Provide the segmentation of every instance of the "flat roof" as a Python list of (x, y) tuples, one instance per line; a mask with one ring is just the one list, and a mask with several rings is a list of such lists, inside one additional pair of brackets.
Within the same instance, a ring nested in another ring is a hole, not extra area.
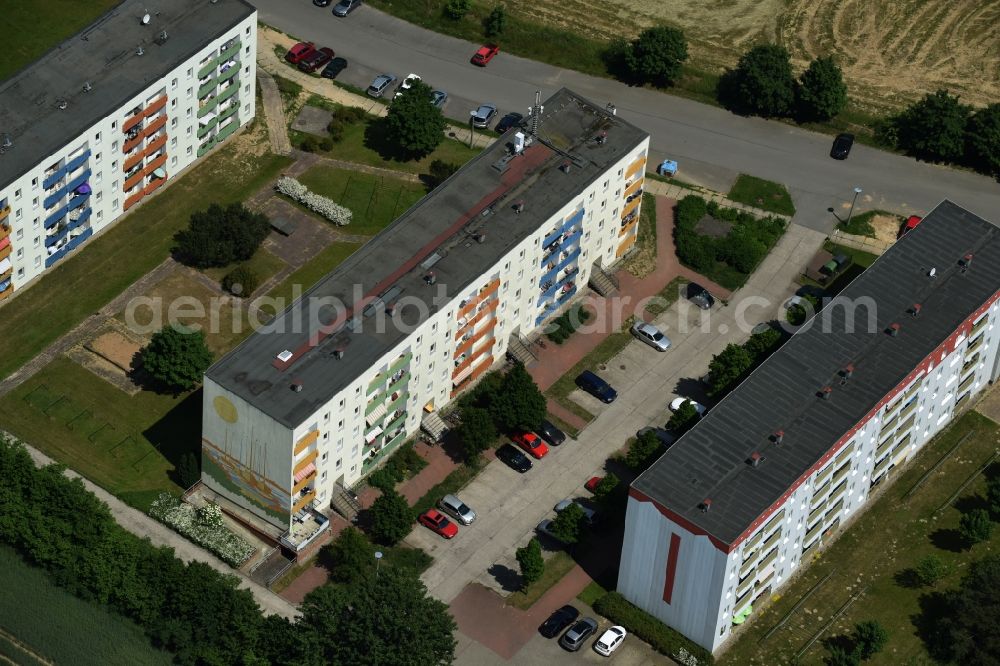
[[(413, 330), (421, 306), (432, 316), (544, 224), (577, 195), (647, 138), (648, 134), (563, 88), (545, 101), (536, 139), (520, 155), (511, 157), (515, 129), (482, 152), (313, 286), (302, 298), (211, 367), (205, 375), (287, 427), (294, 428), (370, 368), (409, 334), (400, 327), (391, 324), (380, 330), (364, 308), (398, 304), (394, 315)], [(424, 279), (429, 270), (435, 274), (436, 284), (430, 287)], [(286, 349), (292, 356), (286, 363), (276, 358)], [(324, 301), (344, 303), (339, 311)], [(302, 390), (292, 391), (293, 380)]]
[[(633, 483), (633, 488), (726, 544), (732, 544), (803, 475), (973, 313), (1000, 289), (1000, 229), (949, 201), (944, 201), (839, 294), (841, 299), (871, 299), (878, 323), (869, 333), (867, 310), (859, 306), (853, 332), (849, 332), (847, 308), (827, 305), (814, 319), (814, 325), (795, 334)], [(959, 261), (970, 252), (975, 256), (966, 273), (961, 271)], [(840, 374), (849, 363), (855, 367), (849, 380), (842, 386)], [(765, 458), (755, 469), (747, 462), (754, 451)], [(902, 325), (897, 337), (885, 333), (893, 322)], [(817, 395), (827, 385), (833, 389), (829, 401)], [(771, 441), (771, 436), (780, 429), (784, 434), (780, 445)], [(909, 309), (918, 302), (922, 306), (918, 317), (910, 316)], [(711, 500), (710, 510), (704, 513), (699, 506), (706, 498)], [(927, 275), (935, 267), (936, 278)]]
[[(85, 29), (52, 49), (0, 84), (0, 133), (8, 136), (14, 145), (0, 154), (0, 189), (5, 187), (71, 142), (99, 121), (115, 112), (137, 94), (188, 59), (211, 41), (254, 13), (256, 9), (243, 0), (124, 0)], [(145, 25), (140, 22), (147, 12), (151, 19)], [(166, 30), (167, 40), (157, 39)], [(136, 55), (140, 45), (145, 53)], [(67, 107), (60, 110), (60, 99)], [(90, 91), (83, 90), (89, 82)]]

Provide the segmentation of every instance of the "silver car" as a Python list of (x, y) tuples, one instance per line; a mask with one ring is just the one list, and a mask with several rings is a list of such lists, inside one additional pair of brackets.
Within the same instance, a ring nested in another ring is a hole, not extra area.
[(433, 90), (431, 98), (431, 104), (438, 108), (442, 108), (448, 99), (448, 93), (444, 91), (438, 90)]
[(470, 525), (476, 520), (476, 513), (456, 496), (450, 494), (443, 497), (438, 504), (439, 508), (455, 518), (464, 525)]
[(479, 128), (487, 128), (491, 123), (493, 119), (497, 114), (497, 107), (493, 104), (481, 104), (476, 110), (472, 112), (472, 122), (474, 127)]
[(657, 350), (663, 352), (667, 351), (671, 346), (671, 342), (667, 336), (654, 325), (640, 321), (632, 325), (631, 330), (633, 335), (643, 342)]
[(577, 651), (591, 635), (595, 633), (598, 628), (598, 622), (591, 617), (586, 617), (573, 624), (571, 628), (564, 633), (559, 642), (561, 646), (570, 651)]
[(368, 88), (367, 93), (370, 97), (377, 98), (381, 97), (385, 91), (389, 88), (392, 83), (396, 81), (396, 76), (391, 74), (381, 74), (376, 77)]

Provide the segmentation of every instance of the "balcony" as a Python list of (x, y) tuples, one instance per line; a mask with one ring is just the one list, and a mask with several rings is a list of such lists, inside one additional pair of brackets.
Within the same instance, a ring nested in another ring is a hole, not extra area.
[(238, 54), (241, 46), (241, 43), (238, 38), (233, 43), (223, 48), (215, 62), (223, 62)]
[(624, 175), (627, 180), (631, 178), (642, 170), (646, 162), (645, 155), (636, 160), (631, 164), (627, 168)]
[(11, 231), (10, 227), (5, 224), (0, 224), (0, 241), (8, 237)]
[(634, 197), (641, 189), (644, 182), (644, 178), (639, 178), (627, 186), (623, 195), (623, 197), (626, 201), (630, 201), (629, 197)]
[(217, 141), (215, 137), (209, 137), (208, 141), (207, 141), (200, 146), (197, 151), (197, 157), (201, 157), (211, 150), (215, 145)]
[(71, 236), (70, 240), (67, 246), (67, 251), (71, 251), (87, 240), (92, 234), (92, 228), (88, 227), (79, 234), (75, 236)]
[(302, 510), (311, 502), (315, 500), (316, 496), (315, 490), (312, 490), (293, 503), (292, 512), (293, 514)]
[(322, 514), (310, 508), (297, 513), (292, 518), (291, 529), (279, 538), (281, 544), (295, 552), (300, 552), (313, 542), (324, 532), (329, 528), (330, 523), (328, 518)]
[(238, 116), (236, 116), (224, 127), (220, 128), (216, 137), (216, 142), (221, 142), (236, 131), (240, 125)]
[(50, 195), (43, 200), (43, 207), (47, 210), (59, 204), (65, 196), (66, 192), (66, 187), (61, 187), (54, 193)]
[(979, 321), (974, 324), (971, 328), (969, 335), (970, 338), (981, 330), (988, 324), (989, 320), (989, 316), (983, 316)]
[(48, 190), (55, 186), (66, 174), (66, 167), (60, 167), (47, 173), (43, 183), (44, 190)]
[(165, 132), (158, 133), (159, 134), (149, 138), (143, 152), (143, 156), (147, 157), (151, 155), (161, 148), (165, 146), (167, 137)]
[(219, 101), (218, 95), (202, 100), (199, 104), (199, 109), (197, 115), (198, 118), (202, 118), (215, 109)]
[(13, 291), (13, 286), (12, 281), (8, 278), (0, 281), (0, 300), (3, 300), (7, 298), (11, 295)]
[(61, 220), (68, 213), (68, 209), (66, 206), (62, 206), (48, 217), (46, 219), (43, 225), (45, 229), (49, 229)]
[(45, 247), (48, 248), (56, 245), (62, 241), (67, 235), (70, 228), (66, 225), (60, 225), (53, 228), (51, 233), (46, 234), (45, 241)]
[(213, 77), (211, 77), (204, 82), (199, 88), (197, 94), (199, 101), (211, 92), (215, 90), (219, 82)]
[(215, 71), (217, 67), (217, 58), (214, 53), (208, 57), (208, 58), (202, 65), (198, 71), (198, 76), (199, 80), (204, 78)]
[(0, 241), (0, 260), (7, 259), (5, 258), (9, 257), (12, 251), (12, 247), (9, 238)]
[(167, 119), (167, 113), (162, 113), (162, 114), (152, 117), (143, 132), (143, 137), (148, 138), (154, 135), (158, 131), (166, 125)]
[(143, 182), (144, 175), (141, 168), (135, 170), (132, 175), (125, 180), (123, 186), (123, 192), (127, 193)]
[(65, 167), (66, 173), (71, 173), (84, 164), (91, 155), (91, 151), (87, 149), (70, 160)]
[(144, 116), (141, 107), (136, 107), (131, 115), (126, 118), (122, 125), (122, 132), (127, 135), (140, 126)]
[(985, 336), (984, 334), (980, 334), (973, 342), (972, 340), (966, 350), (966, 356), (974, 352), (980, 348), (984, 342)]
[(240, 62), (237, 58), (227, 63), (223, 64), (221, 72), (218, 78), (218, 83), (222, 84), (234, 78), (240, 71)]
[(126, 198), (123, 205), (123, 211), (127, 210), (140, 201), (144, 195), (144, 192), (139, 188), (135, 193)]
[(220, 124), (234, 115), (238, 110), (238, 104), (233, 100), (234, 103), (230, 103), (226, 108), (220, 109), (219, 114), (218, 121)]

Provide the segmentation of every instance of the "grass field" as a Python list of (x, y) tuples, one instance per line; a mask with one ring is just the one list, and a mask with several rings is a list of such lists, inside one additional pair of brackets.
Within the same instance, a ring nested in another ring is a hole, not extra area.
[(221, 282), (226, 275), (241, 264), (245, 265), (257, 275), (261, 284), (272, 277), (287, 265), (284, 261), (270, 252), (264, 247), (260, 247), (248, 261), (234, 263), (224, 267), (210, 268), (204, 269), (203, 272), (214, 280)]
[[(960, 510), (945, 503), (994, 452), (1000, 433), (999, 425), (972, 411), (963, 416), (928, 445), (856, 522), (825, 550), (760, 612), (719, 660), (719, 664), (736, 666), (787, 663), (855, 592), (867, 590), (828, 631), (824, 637), (847, 633), (856, 622), (876, 618), (889, 632), (889, 642), (884, 652), (867, 663), (872, 665), (933, 664), (916, 633), (914, 618), (919, 611), (919, 597), (926, 591), (907, 586), (901, 573), (913, 567), (922, 558), (933, 553), (943, 560), (951, 572), (933, 588), (939, 590), (956, 586), (968, 563), (1000, 548), (1000, 530), (995, 530), (991, 539), (968, 550), (955, 543)], [(794, 607), (803, 594), (832, 571), (832, 577), (818, 588), (784, 626), (764, 641), (763, 635)], [(980, 504), (971, 496), (984, 491), (985, 481), (982, 474), (958, 496), (955, 506), (967, 510)], [(963, 443), (908, 500), (904, 497), (919, 479), (969, 433)], [(802, 664), (821, 664), (826, 652), (820, 640), (802, 656)]]
[(0, 587), (4, 588), (0, 600), (0, 628), (25, 646), (20, 649), (0, 633), (0, 654), (20, 664), (36, 666), (46, 663), (28, 654), (26, 648), (49, 662), (78, 666), (127, 666), (166, 665), (172, 663), (172, 655), (155, 649), (139, 628), (128, 620), (71, 595), (52, 583), (45, 572), (26, 564), (14, 550), (0, 546)]
[(352, 223), (344, 229), (352, 234), (374, 235), (383, 229), (425, 195), (426, 189), (421, 183), (324, 166), (314, 166), (297, 179), (314, 192), (329, 198), (353, 211)]
[(790, 216), (796, 213), (790, 195), (784, 185), (745, 174), (740, 174), (728, 194), (729, 199), (767, 211)]
[(558, 551), (545, 560), (545, 568), (542, 576), (525, 590), (512, 593), (507, 599), (507, 603), (523, 610), (527, 610), (551, 588), (575, 567), (576, 563), (570, 555), (563, 551)]

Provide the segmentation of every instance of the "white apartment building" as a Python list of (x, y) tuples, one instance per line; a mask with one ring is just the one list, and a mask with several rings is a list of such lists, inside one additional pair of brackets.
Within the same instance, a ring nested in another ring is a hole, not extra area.
[(839, 528), (864, 506), (875, 486), (893, 481), (901, 467), (998, 375), (1000, 268), (1000, 229), (946, 200), (856, 279), (804, 329), (792, 337), (631, 485), (618, 588), (630, 601), (710, 650), (714, 651), (803, 564), (835, 536)]
[(0, 300), (5, 299), (58, 263), (255, 116), (256, 9), (242, 0), (125, 0), (80, 33), (68, 39), (0, 85)]
[(334, 502), (428, 420), (491, 367), (503, 361), (513, 338), (515, 345), (574, 298), (597, 270), (613, 263), (635, 243), (649, 135), (564, 89), (546, 101), (536, 127), (510, 131), (332, 271), (282, 314), (211, 367), (204, 380), (202, 483), (224, 500), (222, 508), (238, 509), (295, 552), (303, 550), (326, 521), (317, 511)]

